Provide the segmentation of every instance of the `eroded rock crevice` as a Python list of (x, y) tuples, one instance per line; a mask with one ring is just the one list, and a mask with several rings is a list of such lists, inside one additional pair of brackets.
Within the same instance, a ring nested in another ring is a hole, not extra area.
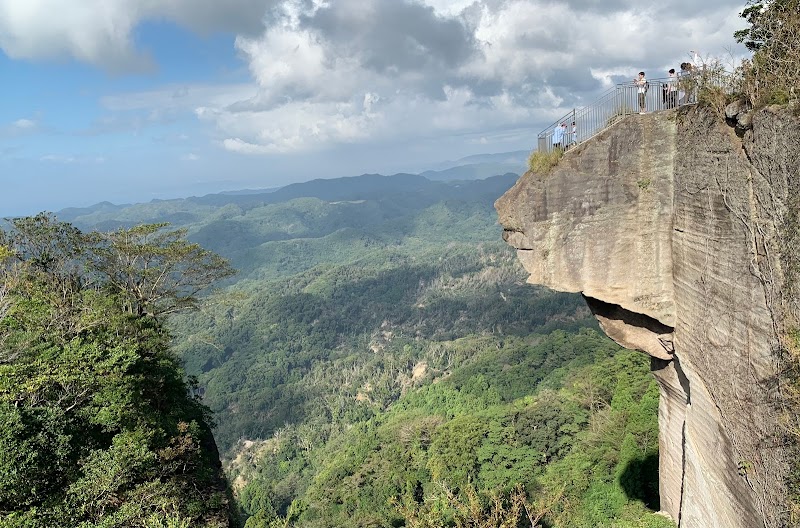
[(618, 305), (609, 303), (584, 295), (584, 299), (605, 333), (615, 341), (623, 346), (630, 349), (642, 351), (655, 358), (668, 361), (672, 360), (674, 351), (673, 337), (674, 328), (666, 325), (651, 317), (625, 309)]

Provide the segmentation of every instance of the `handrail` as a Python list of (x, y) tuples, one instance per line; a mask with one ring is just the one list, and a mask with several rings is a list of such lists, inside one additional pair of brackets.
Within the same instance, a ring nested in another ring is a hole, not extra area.
[[(638, 93), (639, 86), (631, 82), (617, 85), (604, 92), (592, 103), (585, 107), (571, 111), (538, 134), (537, 143), (537, 150), (541, 152), (550, 152), (557, 148), (568, 149), (593, 137), (627, 116), (640, 113)], [(698, 78), (696, 74), (682, 74), (673, 78), (663, 78), (648, 80), (648, 88), (645, 94), (645, 113), (671, 109), (697, 102)], [(703, 79), (730, 92), (731, 78), (729, 74), (722, 74), (712, 79)], [(565, 128), (554, 136), (556, 130), (564, 122)]]

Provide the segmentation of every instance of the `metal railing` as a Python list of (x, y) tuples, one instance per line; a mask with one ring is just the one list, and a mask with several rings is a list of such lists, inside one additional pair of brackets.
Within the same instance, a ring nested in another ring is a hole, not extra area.
[[(591, 104), (583, 108), (573, 110), (539, 133), (537, 140), (537, 150), (541, 152), (549, 152), (557, 148), (568, 149), (591, 138), (628, 115), (641, 113), (639, 95), (639, 86), (633, 83), (617, 84), (605, 92)], [(699, 76), (691, 74), (668, 78), (648, 80), (648, 88), (644, 94), (644, 112), (652, 112), (675, 108), (697, 102)], [(730, 76), (723, 74), (714, 79), (703, 78), (703, 83), (710, 83), (729, 92)], [(562, 130), (556, 131), (559, 126)]]

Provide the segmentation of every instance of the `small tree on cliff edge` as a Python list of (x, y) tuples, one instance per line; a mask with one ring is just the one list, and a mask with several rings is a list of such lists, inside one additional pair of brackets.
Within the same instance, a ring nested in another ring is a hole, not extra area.
[(744, 68), (746, 93), (753, 104), (785, 103), (800, 96), (800, 22), (800, 0), (749, 0), (740, 16), (746, 20), (751, 27), (737, 31), (734, 35), (736, 39), (754, 53), (752, 60), (745, 63)]
[(90, 267), (106, 277), (113, 289), (125, 299), (125, 307), (129, 312), (140, 316), (145, 314), (161, 316), (195, 306), (198, 293), (217, 281), (232, 275), (234, 271), (224, 258), (195, 244), (185, 240), (186, 229), (169, 229), (166, 223), (141, 225), (108, 233), (93, 233), (94, 243), (91, 250)]

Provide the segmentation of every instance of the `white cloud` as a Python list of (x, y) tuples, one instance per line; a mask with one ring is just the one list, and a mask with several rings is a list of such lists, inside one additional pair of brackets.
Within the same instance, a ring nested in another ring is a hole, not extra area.
[(532, 134), (573, 107), (586, 105), (597, 93), (645, 68), (656, 72), (687, 59), (686, 50), (697, 47), (720, 53), (733, 42), (732, 32), (738, 28), (738, 0), (719, 0), (695, 9), (669, 9), (655, 4), (644, 9), (638, 2), (577, 0), (553, 3), (542, 0), (422, 0), (386, 3), (381, 0), (359, 0), (357, 10), (350, 0), (332, 0), (325, 5), (316, 1), (303, 16), (297, 16), (298, 2), (286, 2), (276, 9), (260, 36), (238, 38), (236, 44), (249, 66), (259, 94), (230, 105), (203, 105), (197, 114), (216, 126), (225, 149), (246, 154), (279, 153), (324, 148), (334, 144), (403, 141), (443, 135), (472, 134), (485, 131), (489, 137), (528, 126)]
[(1, 0), (0, 5), (0, 46), (12, 58), (42, 59), (72, 57), (82, 61), (101, 65), (111, 70), (128, 69), (140, 69), (148, 65), (148, 59), (132, 50), (131, 31), (139, 19), (139, 6), (103, 0), (84, 0), (77, 2), (66, 0)]
[(40, 129), (40, 125), (38, 120), (26, 118), (21, 118), (6, 124), (0, 124), (0, 138), (12, 138), (37, 133)]
[(256, 87), (250, 84), (196, 84), (168, 85), (155, 90), (109, 95), (103, 97), (99, 100), (104, 109), (115, 112), (142, 111), (192, 111), (196, 108), (205, 104), (217, 106), (227, 106), (243, 99), (253, 97), (256, 93)]
[(105, 163), (106, 159), (99, 156), (91, 157), (67, 155), (48, 154), (40, 157), (39, 160), (43, 162), (72, 165), (73, 164), (81, 164), (86, 165), (88, 164), (97, 165)]
[(474, 0), (425, 0), (425, 4), (432, 7), (439, 16), (454, 16), (459, 14), (466, 8), (474, 3)]
[(213, 129), (213, 140), (229, 151), (252, 154), (306, 151), (340, 144), (422, 140), (441, 136), (500, 137), (510, 130), (535, 132), (574, 106), (583, 106), (604, 89), (644, 68), (651, 78), (686, 59), (689, 48), (717, 55), (734, 45), (732, 33), (743, 25), (737, 15), (743, 0), (708, 0), (700, 5), (690, 0), (643, 4), (636, 0), (565, 0), (555, 3), (542, 0), (227, 0), (24, 0), (0, 0), (0, 45), (10, 56), (34, 59), (67, 56), (111, 70), (147, 67), (149, 59), (135, 48), (131, 35), (143, 20), (167, 19), (197, 31), (233, 31), (236, 47), (250, 71), (253, 83), (234, 85), (174, 85), (147, 92), (119, 94), (103, 98), (101, 104), (110, 114), (97, 124), (97, 130), (142, 126), (190, 112)]
[(19, 119), (12, 123), (12, 126), (20, 130), (31, 130), (37, 127), (37, 122), (33, 120), (29, 119)]
[(95, 65), (114, 72), (138, 71), (153, 66), (147, 55), (135, 49), (132, 34), (137, 25), (144, 20), (167, 19), (197, 31), (228, 31), (251, 34), (263, 28), (262, 20), (277, 0), (124, 0), (0, 0), (0, 46), (10, 58), (34, 60), (72, 58)]
[(362, 106), (351, 102), (329, 103), (313, 103), (298, 102), (285, 104), (266, 110), (234, 113), (223, 110), (216, 111), (201, 109), (199, 114), (201, 118), (210, 119), (227, 138), (222, 142), (225, 148), (232, 151), (250, 154), (263, 153), (281, 153), (306, 150), (334, 143), (348, 143), (372, 139), (382, 128), (384, 116), (380, 113), (366, 111)]

